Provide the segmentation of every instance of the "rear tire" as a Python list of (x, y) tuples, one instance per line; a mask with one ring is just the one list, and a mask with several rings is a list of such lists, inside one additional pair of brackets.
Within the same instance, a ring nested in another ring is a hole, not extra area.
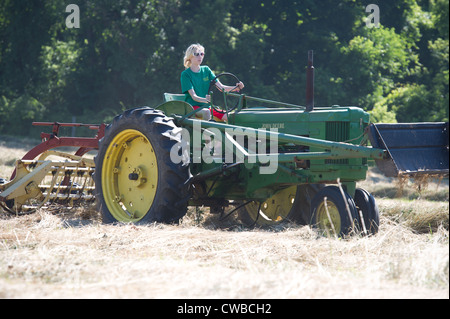
[(99, 150), (95, 159), (96, 169), (95, 175), (96, 197), (102, 217), (104, 223), (128, 222), (139, 223), (163, 222), (168, 223), (175, 223), (186, 214), (189, 196), (188, 181), (190, 176), (189, 167), (189, 156), (182, 156), (180, 163), (175, 163), (171, 160), (170, 153), (172, 149), (178, 150), (177, 145), (181, 145), (181, 129), (176, 126), (171, 118), (166, 117), (163, 112), (145, 107), (126, 111), (122, 114), (115, 117), (112, 123), (105, 129), (105, 135), (99, 142)]
[[(293, 222), (302, 225), (308, 225), (311, 218), (311, 201), (314, 196), (323, 186), (319, 184), (304, 184), (297, 186), (292, 186), (280, 191), (273, 196), (261, 203), (257, 202), (253, 202), (238, 210), (239, 216), (242, 222), (248, 226), (256, 225), (261, 226), (270, 226), (277, 225), (283, 222)], [(259, 214), (258, 209), (261, 206)]]
[(278, 192), (271, 197), (262, 202), (258, 202), (254, 201), (238, 210), (239, 218), (246, 226), (250, 227), (255, 225), (260, 226), (273, 226), (288, 221), (295, 221), (296, 217), (295, 202), (297, 191), (297, 186), (292, 186)]

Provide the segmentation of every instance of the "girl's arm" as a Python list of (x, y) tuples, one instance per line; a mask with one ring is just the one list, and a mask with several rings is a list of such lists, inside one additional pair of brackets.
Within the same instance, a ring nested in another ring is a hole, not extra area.
[(206, 97), (204, 98), (199, 96), (195, 93), (194, 89), (189, 89), (188, 92), (193, 100), (200, 103), (209, 103), (210, 101), (210, 95), (206, 95)]
[(236, 86), (231, 86), (223, 85), (219, 80), (218, 82), (217, 80), (216, 85), (220, 90), (228, 92), (232, 91), (236, 91), (240, 90), (244, 88), (244, 84), (242, 82), (236, 83)]

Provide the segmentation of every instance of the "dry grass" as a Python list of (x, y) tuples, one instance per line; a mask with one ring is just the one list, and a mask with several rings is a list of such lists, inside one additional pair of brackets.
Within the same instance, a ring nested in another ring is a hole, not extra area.
[(79, 213), (56, 215), (41, 211), (33, 215), (0, 219), (0, 298), (236, 298), (448, 298), (448, 231), (441, 227), (434, 233), (417, 234), (402, 223), (383, 217), (379, 234), (371, 237), (356, 237), (346, 240), (338, 240), (321, 237), (308, 227), (289, 226), (276, 230), (246, 230), (231, 221), (222, 226), (213, 216), (207, 216), (202, 224), (194, 223), (192, 214), (186, 216), (181, 225), (175, 226), (156, 224), (145, 226), (110, 226), (101, 224), (94, 211), (87, 221)]
[(38, 143), (38, 141), (22, 140), (17, 139), (10, 137), (0, 136), (0, 178), (8, 178), (11, 176), (14, 165), (16, 160), (21, 158), (29, 149)]
[[(448, 184), (441, 184), (436, 192), (446, 192), (447, 200), (431, 200), (422, 193), (412, 199), (407, 195), (399, 199), (394, 196), (382, 196), (380, 184), (386, 183), (385, 188), (392, 185), (392, 181), (374, 181), (372, 176), (360, 186), (376, 193), (381, 215), (380, 232), (372, 237), (355, 236), (345, 240), (321, 237), (309, 227), (290, 225), (269, 229), (246, 229), (233, 218), (219, 223), (217, 216), (208, 214), (207, 210), (197, 211), (192, 208), (179, 226), (155, 224), (145, 226), (126, 225), (118, 226), (103, 225), (96, 210), (91, 207), (70, 210), (40, 211), (34, 214), (16, 217), (0, 213), (0, 298), (443, 298), (449, 298)], [(406, 185), (407, 192), (414, 193), (413, 187)], [(431, 183), (428, 188), (436, 186)]]

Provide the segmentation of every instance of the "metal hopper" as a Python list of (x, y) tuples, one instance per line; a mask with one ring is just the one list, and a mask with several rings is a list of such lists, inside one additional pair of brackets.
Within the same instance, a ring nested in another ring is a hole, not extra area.
[(439, 122), (437, 123), (410, 123), (388, 124), (371, 124), (369, 128), (369, 137), (373, 147), (387, 150), (389, 157), (387, 160), (376, 160), (376, 164), (385, 175), (389, 177), (396, 177), (400, 175), (404, 175), (415, 176), (420, 174), (449, 175), (449, 135), (448, 131), (449, 127), (448, 123)]

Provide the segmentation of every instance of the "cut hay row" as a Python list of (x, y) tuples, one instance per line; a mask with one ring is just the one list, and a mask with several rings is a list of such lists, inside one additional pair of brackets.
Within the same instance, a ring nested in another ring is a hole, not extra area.
[(370, 171), (369, 179), (360, 185), (375, 194), (380, 211), (380, 231), (374, 236), (354, 236), (346, 240), (322, 237), (311, 227), (291, 224), (265, 229), (247, 229), (233, 216), (220, 223), (218, 215), (210, 215), (207, 208), (191, 209), (179, 225), (152, 224), (145, 226), (126, 225), (114, 226), (102, 224), (94, 205), (69, 210), (63, 207), (55, 207), (32, 214), (18, 217), (0, 213), (0, 298), (415, 298), (449, 298), (449, 282), (448, 181), (442, 181), (439, 185), (429, 181), (427, 189), (417, 190), (410, 180), (404, 186), (403, 197), (397, 199), (392, 193), (393, 182), (382, 178), (374, 171)]
[[(174, 226), (159, 224), (144, 226), (127, 225), (113, 226), (101, 224), (95, 210), (83, 209), (58, 215), (43, 211), (28, 216), (1, 218), (0, 223), (0, 298), (82, 298), (279, 298), (448, 298), (449, 244), (447, 214), (447, 227), (443, 224), (422, 234), (413, 230), (406, 214), (401, 218), (395, 215), (392, 200), (381, 200), (381, 224), (379, 234), (369, 237), (355, 236), (344, 241), (320, 236), (308, 226), (287, 225), (278, 229), (245, 229), (233, 220), (220, 223), (216, 216), (205, 213), (202, 222), (198, 222), (193, 211), (185, 217), (180, 225)], [(448, 210), (448, 205), (431, 208), (441, 214)], [(429, 203), (422, 201), (417, 206), (425, 207)], [(406, 212), (410, 207), (404, 206)]]

